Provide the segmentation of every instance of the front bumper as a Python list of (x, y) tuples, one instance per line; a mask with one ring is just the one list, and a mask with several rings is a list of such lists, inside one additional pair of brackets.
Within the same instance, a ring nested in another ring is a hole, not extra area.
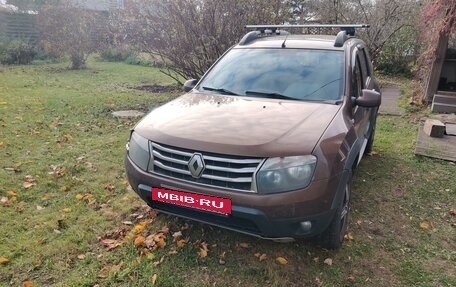
[[(335, 214), (335, 209), (331, 208), (338, 185), (341, 176), (328, 180), (314, 182), (306, 189), (276, 194), (264, 195), (226, 190), (213, 187), (201, 186), (154, 174), (147, 173), (140, 169), (126, 156), (125, 161), (128, 180), (133, 189), (148, 205), (157, 210), (180, 217), (186, 218), (255, 236), (263, 238), (278, 240), (285, 240), (311, 237), (321, 233), (328, 227)], [(151, 191), (152, 187), (163, 187), (171, 189), (228, 198), (232, 200), (232, 213), (228, 215), (217, 214), (152, 200)], [(303, 228), (302, 222), (311, 222), (311, 228)]]

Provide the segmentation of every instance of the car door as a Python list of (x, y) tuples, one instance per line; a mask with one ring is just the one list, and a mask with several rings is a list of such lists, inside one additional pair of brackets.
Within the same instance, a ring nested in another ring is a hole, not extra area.
[[(363, 89), (372, 89), (374, 83), (369, 75), (369, 72), (364, 52), (362, 47), (357, 47), (353, 52), (354, 59), (352, 73), (352, 97), (357, 98), (361, 96)], [(358, 106), (359, 105), (354, 105), (352, 108), (353, 123), (357, 138), (361, 141), (362, 145), (360, 153), (363, 154), (365, 147), (367, 143), (367, 139), (369, 134), (371, 109)]]

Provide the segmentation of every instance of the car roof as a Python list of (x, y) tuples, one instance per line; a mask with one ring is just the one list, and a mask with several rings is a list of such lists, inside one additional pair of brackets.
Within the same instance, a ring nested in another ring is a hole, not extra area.
[(282, 44), (285, 42), (286, 48), (300, 48), (317, 49), (338, 50), (343, 51), (345, 47), (335, 47), (334, 44), (336, 36), (330, 35), (280, 35), (276, 36), (266, 36), (260, 37), (246, 44), (242, 45), (238, 45), (234, 48), (282, 48)]

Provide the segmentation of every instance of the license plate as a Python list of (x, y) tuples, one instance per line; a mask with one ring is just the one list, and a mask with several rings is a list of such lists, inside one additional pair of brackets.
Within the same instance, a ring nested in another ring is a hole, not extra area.
[(229, 199), (186, 192), (170, 190), (171, 189), (157, 188), (152, 188), (152, 200), (176, 205), (198, 209), (206, 211), (224, 214), (231, 214), (231, 200)]

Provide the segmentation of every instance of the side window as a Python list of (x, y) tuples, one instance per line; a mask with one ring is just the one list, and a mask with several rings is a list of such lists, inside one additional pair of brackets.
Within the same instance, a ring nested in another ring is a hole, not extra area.
[(352, 93), (353, 97), (358, 98), (361, 94), (363, 87), (363, 82), (362, 71), (360, 61), (358, 56), (356, 56), (356, 60), (355, 65), (353, 72), (353, 89)]
[(370, 58), (369, 53), (365, 50), (367, 49), (363, 49), (363, 54), (366, 60), (367, 72), (369, 73), (366, 75), (371, 76), (373, 71), (372, 62)]
[(367, 77), (370, 76), (368, 72), (367, 63), (365, 56), (364, 49), (359, 49), (359, 51), (357, 55), (357, 60), (359, 60), (359, 64), (361, 69), (362, 77), (362, 82), (364, 86), (366, 83)]

